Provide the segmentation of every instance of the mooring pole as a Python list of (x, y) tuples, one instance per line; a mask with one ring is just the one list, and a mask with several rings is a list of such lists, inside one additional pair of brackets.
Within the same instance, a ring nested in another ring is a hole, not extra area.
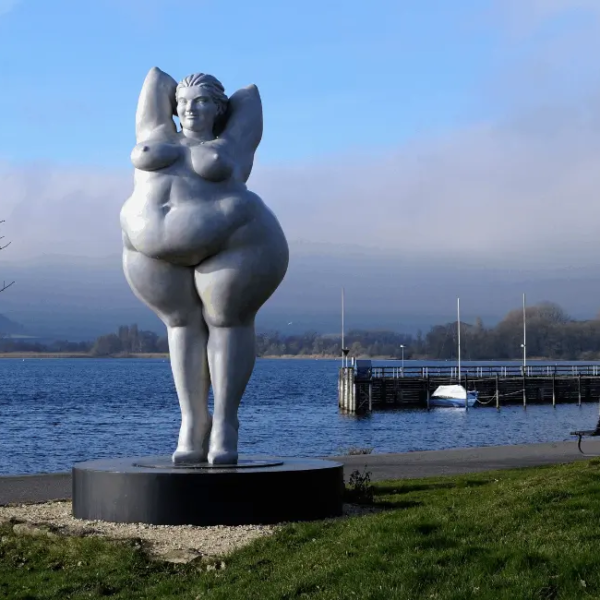
[(500, 400), (499, 387), (499, 377), (498, 373), (496, 373), (495, 378), (495, 382), (496, 386), (495, 387), (495, 391), (496, 407), (498, 411), (500, 409), (500, 405), (499, 400)]

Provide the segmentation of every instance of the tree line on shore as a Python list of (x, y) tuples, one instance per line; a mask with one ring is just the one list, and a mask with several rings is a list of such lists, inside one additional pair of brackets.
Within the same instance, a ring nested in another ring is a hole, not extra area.
[[(561, 307), (553, 303), (545, 302), (526, 308), (527, 334), (527, 356), (561, 360), (600, 360), (600, 316), (587, 320), (572, 320)], [(401, 358), (403, 353), (406, 359), (455, 359), (457, 355), (457, 322), (435, 325), (425, 334), (418, 332), (415, 336), (386, 330), (352, 330), (345, 335), (345, 344), (349, 351), (349, 356)], [(98, 357), (125, 356), (137, 354), (168, 353), (167, 339), (153, 332), (140, 330), (136, 324), (119, 326), (117, 332), (101, 336), (90, 342), (58, 341), (46, 344), (0, 336), (0, 352), (83, 353)], [(519, 359), (523, 354), (523, 315), (520, 308), (509, 312), (496, 326), (486, 327), (479, 317), (471, 324), (461, 322), (461, 352), (464, 360), (502, 360)], [(275, 331), (258, 333), (256, 340), (257, 356), (298, 356), (337, 357), (341, 355), (341, 340), (339, 334), (319, 334), (311, 331), (298, 335), (285, 335)]]

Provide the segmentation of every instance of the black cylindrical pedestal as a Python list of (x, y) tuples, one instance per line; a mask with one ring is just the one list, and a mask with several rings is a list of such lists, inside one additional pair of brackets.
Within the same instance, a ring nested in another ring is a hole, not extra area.
[(160, 525), (214, 525), (269, 524), (293, 521), (315, 520), (342, 515), (343, 497), (343, 467), (341, 463), (314, 459), (293, 459), (273, 457), (241, 457), (238, 466), (217, 467), (206, 465), (185, 468), (172, 466), (169, 457), (139, 457), (135, 458), (100, 460), (79, 463), (73, 466), (73, 515), (79, 519), (127, 523), (142, 523)]

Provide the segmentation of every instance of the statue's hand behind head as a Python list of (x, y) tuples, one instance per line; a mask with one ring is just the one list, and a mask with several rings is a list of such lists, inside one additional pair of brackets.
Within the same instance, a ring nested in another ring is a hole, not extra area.
[(219, 137), (226, 141), (242, 166), (243, 180), (247, 180), (251, 171), (255, 152), (262, 138), (263, 126), (263, 117), (262, 104), (258, 88), (254, 85), (250, 85), (237, 91), (230, 97), (223, 131), (219, 133)]

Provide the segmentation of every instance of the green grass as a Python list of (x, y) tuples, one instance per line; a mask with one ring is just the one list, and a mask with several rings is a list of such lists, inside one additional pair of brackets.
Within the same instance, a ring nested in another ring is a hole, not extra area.
[(47, 539), (15, 536), (8, 524), (2, 527), (0, 549), (0, 598), (15, 600), (87, 598), (144, 599), (286, 600), (305, 598), (322, 599), (483, 599), (540, 600), (600, 598), (600, 461), (594, 460), (569, 465), (430, 479), (389, 482), (376, 486), (375, 501), (389, 509), (372, 515), (325, 522), (289, 525), (272, 537), (262, 539), (225, 559), (226, 568), (206, 570), (206, 565), (174, 565), (150, 561), (138, 545), (111, 542), (90, 538)]

